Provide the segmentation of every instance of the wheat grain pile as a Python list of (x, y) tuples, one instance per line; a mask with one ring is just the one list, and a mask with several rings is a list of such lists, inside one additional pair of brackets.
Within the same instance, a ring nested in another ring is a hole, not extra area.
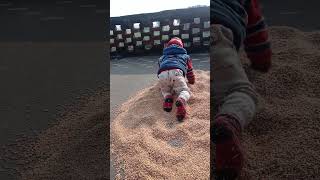
[(114, 120), (111, 127), (111, 137), (112, 139), (111, 150), (115, 157), (116, 161), (117, 172), (116, 179), (208, 179), (209, 175), (210, 134), (209, 132), (210, 124), (209, 120), (210, 116), (210, 102), (209, 98), (210, 82), (210, 76), (208, 71), (199, 71), (195, 71), (196, 77), (196, 84), (189, 86), (192, 92), (192, 96), (188, 103), (188, 116), (183, 123), (179, 123), (175, 117), (175, 107), (171, 113), (164, 112), (162, 106), (163, 99), (158, 84), (152, 86), (141, 91), (131, 98), (125, 103), (120, 108), (117, 116)]

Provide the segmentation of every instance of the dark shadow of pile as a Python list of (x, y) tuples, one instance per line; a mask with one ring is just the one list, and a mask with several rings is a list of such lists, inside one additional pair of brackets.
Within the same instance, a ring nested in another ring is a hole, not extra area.
[(108, 143), (107, 134), (107, 121), (109, 117), (109, 94), (108, 85), (105, 84), (97, 89), (93, 94), (85, 94), (81, 95), (71, 104), (64, 106), (62, 111), (58, 113), (57, 123), (33, 138), (29, 137), (24, 137), (20, 138), (15, 142), (6, 147), (3, 160), (16, 166), (10, 170), (15, 173), (19, 179), (109, 179), (109, 174), (107, 174), (108, 166), (107, 147)]

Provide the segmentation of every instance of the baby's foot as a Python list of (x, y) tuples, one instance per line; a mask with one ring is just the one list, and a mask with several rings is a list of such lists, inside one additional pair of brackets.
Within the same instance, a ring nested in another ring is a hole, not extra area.
[(173, 97), (171, 95), (167, 95), (169, 96), (166, 96), (164, 101), (163, 106), (164, 111), (169, 112), (171, 112), (173, 103)]
[(212, 132), (213, 137), (212, 139), (216, 146), (216, 170), (218, 179), (236, 179), (240, 175), (242, 168), (244, 159), (243, 155), (243, 151), (242, 147), (240, 143), (240, 137), (241, 129), (240, 125), (237, 120), (231, 117), (227, 116), (220, 116), (215, 119), (214, 124), (212, 129), (213, 133)]
[(186, 104), (185, 100), (182, 98), (178, 98), (176, 102), (177, 111), (176, 112), (176, 116), (179, 121), (181, 121), (185, 118), (186, 114), (186, 107), (185, 109)]

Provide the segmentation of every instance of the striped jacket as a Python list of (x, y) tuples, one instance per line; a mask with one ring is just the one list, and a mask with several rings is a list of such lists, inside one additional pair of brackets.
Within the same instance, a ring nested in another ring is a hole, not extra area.
[(271, 65), (271, 53), (272, 55), (268, 34), (267, 27), (257, 0), (211, 0), (210, 11), (210, 20), (211, 24), (221, 24), (229, 28), (233, 31), (235, 48), (236, 47), (238, 51), (243, 43), (248, 57), (251, 61), (253, 67), (263, 71), (267, 71)]

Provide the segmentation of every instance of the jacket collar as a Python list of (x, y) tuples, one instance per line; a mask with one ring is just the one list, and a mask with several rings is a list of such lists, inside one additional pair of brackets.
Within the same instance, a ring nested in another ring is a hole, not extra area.
[(187, 51), (183, 48), (180, 47), (176, 45), (172, 45), (168, 47), (163, 50), (163, 55), (168, 55), (183, 54), (187, 54)]

